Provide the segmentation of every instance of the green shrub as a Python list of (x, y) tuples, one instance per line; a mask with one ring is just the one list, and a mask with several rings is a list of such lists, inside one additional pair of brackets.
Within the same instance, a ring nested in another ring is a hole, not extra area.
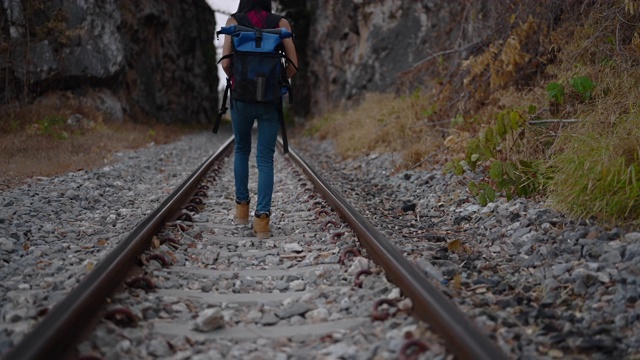
[(488, 176), (480, 183), (470, 182), (468, 186), (470, 191), (476, 198), (479, 203), (484, 206), (494, 201), (499, 193), (504, 194), (509, 200), (516, 196), (525, 197), (535, 195), (543, 188), (545, 181), (542, 170), (542, 162), (517, 158), (526, 145), (521, 142), (519, 135), (526, 128), (527, 124), (525, 117), (518, 110), (506, 110), (497, 114), (496, 121), (493, 126), (488, 127), (475, 138), (469, 141), (464, 159), (450, 162), (445, 166), (445, 171), (449, 171), (461, 176), (467, 168), (474, 172), (480, 170), (486, 172)]
[(553, 100), (557, 103), (561, 105), (563, 104), (564, 100), (565, 92), (564, 87), (561, 83), (551, 82), (553, 83), (548, 84), (546, 88), (548, 97)]
[(575, 77), (570, 80), (570, 83), (573, 89), (577, 91), (583, 98), (586, 101), (590, 100), (592, 96), (592, 93), (595, 87), (595, 85), (592, 80), (588, 77), (584, 76), (578, 76), (580, 77)]
[(554, 173), (549, 190), (550, 200), (560, 209), (578, 217), (596, 217), (603, 220), (615, 222), (637, 222), (640, 217), (640, 150), (637, 140), (640, 136), (640, 123), (639, 114), (636, 113), (617, 120), (613, 129), (603, 130), (591, 128), (576, 130), (574, 134), (565, 135), (563, 151), (552, 159), (550, 166)]

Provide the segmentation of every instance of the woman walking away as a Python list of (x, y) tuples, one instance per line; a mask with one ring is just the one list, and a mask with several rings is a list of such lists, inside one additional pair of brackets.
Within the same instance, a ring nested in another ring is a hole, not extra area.
[[(235, 138), (235, 155), (234, 166), (236, 210), (235, 221), (239, 224), (249, 224), (249, 216), (250, 196), (248, 188), (249, 166), (249, 158), (251, 150), (251, 136), (254, 119), (258, 124), (257, 149), (256, 158), (258, 173), (257, 204), (255, 208), (253, 230), (257, 237), (262, 239), (270, 237), (270, 230), (269, 226), (271, 211), (271, 206), (274, 183), (274, 171), (273, 160), (280, 122), (279, 115), (279, 104), (241, 101), (233, 98), (234, 81), (233, 66), (233, 57), (221, 61), (222, 67), (232, 83), (231, 110), (232, 125)], [(271, 0), (240, 0), (238, 10), (226, 21), (226, 26), (237, 25), (263, 29), (284, 28), (291, 33), (291, 26), (287, 20), (272, 13)], [(287, 58), (286, 76), (289, 80), (295, 73), (298, 61), (294, 44), (291, 38), (283, 39), (284, 52)], [(231, 54), (233, 50), (231, 36), (225, 35), (223, 47), (223, 57)]]

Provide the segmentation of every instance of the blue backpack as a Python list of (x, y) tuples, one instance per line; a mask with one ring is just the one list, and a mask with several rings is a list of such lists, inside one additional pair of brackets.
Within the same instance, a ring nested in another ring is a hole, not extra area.
[[(226, 105), (229, 91), (233, 100), (251, 103), (266, 103), (277, 104), (285, 154), (288, 150), (284, 120), (282, 99), (285, 94), (289, 93), (289, 101), (292, 102), (291, 87), (286, 75), (285, 61), (294, 64), (285, 56), (282, 40), (293, 37), (292, 33), (283, 28), (276, 28), (261, 29), (253, 27), (245, 14), (237, 14), (233, 16), (239, 24), (221, 28), (216, 34), (230, 35), (232, 39), (232, 53), (222, 57), (218, 63), (225, 59), (231, 59), (233, 72), (233, 82), (228, 77), (221, 107), (213, 127), (213, 133), (217, 133), (221, 119), (228, 109)], [(276, 26), (282, 17), (271, 14), (267, 21), (267, 27)]]

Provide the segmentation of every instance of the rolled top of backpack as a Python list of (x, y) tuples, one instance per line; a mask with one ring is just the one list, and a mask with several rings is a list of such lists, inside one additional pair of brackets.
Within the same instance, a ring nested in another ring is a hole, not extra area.
[(243, 32), (258, 32), (277, 35), (282, 39), (290, 38), (294, 35), (284, 28), (270, 29), (263, 29), (251, 28), (238, 25), (231, 25), (226, 27), (222, 27), (217, 33), (217, 35), (223, 34), (226, 35), (231, 35), (231, 36), (239, 34)]

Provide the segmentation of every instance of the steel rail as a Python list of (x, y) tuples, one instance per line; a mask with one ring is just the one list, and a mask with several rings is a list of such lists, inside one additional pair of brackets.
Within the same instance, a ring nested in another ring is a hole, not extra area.
[(199, 183), (219, 160), (229, 154), (234, 140), (233, 135), (212, 155), (208, 158), (177, 188), (163, 202), (160, 206), (149, 215), (112, 251), (59, 303), (55, 305), (42, 321), (11, 350), (6, 355), (5, 360), (48, 359), (62, 359), (71, 355), (71, 348), (79, 341), (89, 325), (88, 319), (93, 318), (109, 297), (123, 281), (136, 262), (136, 258), (149, 247), (150, 241), (164, 223), (175, 216), (197, 190)]
[(450, 351), (454, 353), (458, 359), (471, 359), (496, 360), (507, 359), (506, 355), (483, 333), (471, 321), (463, 312), (438, 289), (430, 283), (429, 279), (408, 260), (364, 217), (351, 205), (345, 200), (343, 196), (319, 176), (316, 171), (289, 147), (289, 156), (306, 174), (326, 200), (343, 218), (354, 230), (360, 242), (366, 249), (374, 261), (384, 268), (388, 276), (413, 302), (414, 308), (420, 319), (430, 324), (445, 340)]

